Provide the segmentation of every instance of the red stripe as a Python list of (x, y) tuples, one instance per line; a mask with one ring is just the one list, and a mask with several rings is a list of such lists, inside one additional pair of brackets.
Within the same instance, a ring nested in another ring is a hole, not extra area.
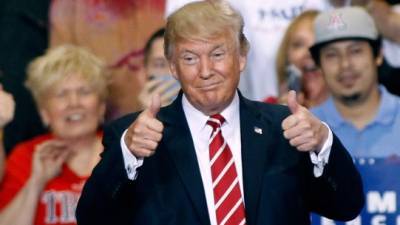
[(225, 224), (226, 225), (238, 225), (245, 217), (245, 212), (243, 204), (242, 203), (230, 217)]
[(224, 141), (223, 136), (222, 138), (221, 132), (218, 132), (218, 133), (214, 138), (210, 144), (209, 146), (209, 150), (210, 160), (213, 159), (214, 156), (222, 145), (223, 145)]
[(214, 187), (214, 198), (216, 204), (222, 196), (233, 182), (237, 176), (236, 173), (235, 166), (236, 165), (232, 164), (225, 174), (221, 179), (218, 184)]
[(232, 158), (232, 155), (228, 154), (225, 154), (226, 148), (223, 153), (217, 158), (211, 168), (212, 172), (212, 176), (213, 180), (215, 180), (226, 166)]
[(216, 213), (218, 224), (219, 224), (234, 206), (241, 197), (241, 194), (240, 189), (238, 183), (229, 194), (227, 197), (219, 207), (220, 208), (216, 209)]

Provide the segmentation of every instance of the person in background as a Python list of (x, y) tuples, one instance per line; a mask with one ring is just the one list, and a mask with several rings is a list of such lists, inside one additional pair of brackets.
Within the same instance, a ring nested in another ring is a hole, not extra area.
[(151, 101), (151, 97), (155, 94), (160, 95), (161, 99), (161, 104), (164, 106), (170, 104), (175, 98), (180, 90), (180, 86), (178, 82), (171, 74), (169, 67), (168, 62), (164, 55), (164, 38), (165, 28), (161, 28), (154, 33), (149, 39), (146, 44), (144, 50), (144, 67), (147, 79), (145, 84), (142, 90), (139, 95), (139, 100), (144, 108), (149, 107), (148, 103)]
[(158, 95), (153, 97), (149, 108), (116, 121), (106, 128), (103, 141), (105, 150), (101, 160), (86, 183), (77, 207), (77, 220), (80, 225), (93, 224), (172, 224), (176, 225), (219, 224), (231, 225), (244, 224), (274, 225), (283, 224), (310, 225), (310, 211), (341, 220), (349, 220), (357, 216), (363, 206), (364, 200), (361, 180), (351, 158), (330, 129), (297, 102), (294, 90), (288, 94), (288, 107), (247, 100), (237, 91), (240, 75), (246, 66), (249, 44), (243, 32), (244, 23), (241, 14), (225, 1), (215, 0), (190, 3), (168, 16), (165, 35), (165, 54), (174, 77), (180, 81), (183, 90), (172, 104), (162, 108)]
[(306, 107), (310, 107), (318, 105), (327, 99), (329, 94), (323, 77), (319, 69), (313, 60), (308, 50), (314, 42), (313, 23), (319, 12), (314, 10), (309, 10), (302, 13), (292, 21), (284, 35), (278, 50), (276, 65), (278, 77), (280, 93), (280, 102), (286, 102), (287, 94), (288, 90), (294, 90), (298, 92), (299, 101), (303, 103)]
[(110, 73), (109, 94), (107, 105), (106, 121), (109, 121), (120, 117), (128, 113), (142, 109), (138, 96), (144, 85), (146, 80), (145, 74), (143, 72), (143, 52), (144, 46), (149, 36), (155, 31), (165, 24), (164, 12), (165, 6), (165, 0), (86, 0), (82, 1), (60, 0), (53, 0), (50, 5), (49, 18), (50, 22), (49, 37), (50, 47), (54, 47), (61, 44), (70, 43), (88, 48), (106, 63)]
[(362, 157), (385, 157), (393, 155), (399, 155), (400, 137), (400, 99), (389, 93), (385, 87), (378, 84), (378, 67), (382, 62), (381, 40), (373, 19), (362, 7), (346, 7), (335, 10), (325, 12), (318, 16), (315, 22), (315, 43), (310, 49), (313, 57), (322, 71), (331, 95), (323, 104), (312, 109), (313, 113), (331, 126), (333, 130), (353, 156)]
[(373, 17), (377, 27), (384, 37), (397, 43), (400, 43), (400, 10), (399, 5), (400, 7), (399, 1), (391, 1), (393, 2), (397, 2), (396, 4), (392, 5), (389, 4), (390, 1), (382, 0), (367, 0), (365, 5), (367, 10), (369, 11), (371, 16)]
[(376, 26), (382, 37), (383, 61), (378, 68), (379, 74), (378, 79), (379, 83), (384, 85), (390, 93), (400, 96), (400, 75), (399, 77), (400, 69), (400, 5), (398, 0), (329, 0), (327, 6), (324, 10), (327, 10), (335, 8), (350, 6), (359, 6), (365, 8), (370, 14), (374, 20)]
[[(382, 84), (392, 93), (400, 97), (400, 26), (400, 1), (369, 0), (371, 1), (367, 1), (366, 8), (374, 19), (379, 32), (382, 34), (383, 39), (382, 44), (384, 59), (382, 66), (380, 65), (378, 81)], [(393, 5), (389, 4), (390, 1)]]
[(3, 90), (3, 88), (1, 84), (0, 85), (0, 137), (0, 183), (2, 179), (4, 171), (5, 163), (5, 155), (6, 155), (4, 147), (3, 138), (3, 132), (4, 126), (10, 122), (13, 119), (14, 115), (15, 107), (15, 103), (12, 95)]
[(85, 49), (70, 45), (63, 45), (53, 49), (49, 49), (46, 54), (35, 59), (29, 66), (26, 84), (32, 92), (38, 106), (42, 119), (48, 127), (50, 132), (21, 143), (12, 151), (7, 160), (4, 178), (0, 186), (0, 224), (16, 224), (20, 225), (37, 224), (76, 224), (74, 211), (84, 183), (99, 160), (102, 151), (100, 126), (103, 120), (107, 93), (107, 80), (104, 63)]

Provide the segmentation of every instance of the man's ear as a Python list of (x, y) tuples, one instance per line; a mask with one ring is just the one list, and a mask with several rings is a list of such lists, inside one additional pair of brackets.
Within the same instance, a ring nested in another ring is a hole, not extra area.
[(239, 60), (240, 72), (242, 72), (244, 70), (247, 63), (247, 55), (244, 55), (240, 54), (239, 56)]
[(173, 58), (171, 61), (170, 59), (169, 66), (170, 70), (173, 77), (178, 80), (176, 65), (175, 61)]
[(378, 66), (382, 65), (383, 61), (383, 52), (382, 48), (381, 48), (378, 55), (375, 60), (377, 66)]

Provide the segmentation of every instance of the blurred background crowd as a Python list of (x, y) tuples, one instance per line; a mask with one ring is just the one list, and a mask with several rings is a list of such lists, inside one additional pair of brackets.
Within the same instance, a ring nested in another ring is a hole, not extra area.
[[(179, 92), (180, 85), (170, 74), (168, 63), (164, 56), (163, 41), (165, 19), (171, 12), (190, 1), (186, 0), (0, 0), (0, 121), (1, 137), (0, 166), (1, 178), (5, 167), (4, 181), (0, 188), (0, 212), (7, 216), (0, 218), (0, 222), (20, 220), (23, 225), (35, 220), (38, 225), (41, 221), (64, 220), (65, 224), (74, 224), (74, 215), (69, 207), (71, 201), (76, 202), (84, 182), (97, 162), (101, 151), (101, 126), (106, 122), (146, 107), (154, 93), (160, 94), (163, 106), (169, 104)], [(400, 94), (400, 0), (252, 0), (228, 0), (242, 14), (245, 21), (245, 33), (251, 45), (247, 65), (241, 77), (239, 88), (242, 94), (251, 99), (277, 104), (285, 101), (288, 90), (297, 90), (299, 101), (309, 108), (320, 106), (329, 101), (332, 90), (323, 75), (318, 62), (314, 61), (309, 49), (315, 42), (314, 21), (320, 12), (346, 6), (361, 6), (373, 19), (380, 36), (383, 57), (377, 70), (380, 93)], [(359, 134), (373, 122), (374, 114), (362, 122), (349, 120)], [(63, 190), (65, 197), (55, 196), (45, 190)], [(398, 103), (390, 113), (400, 113)], [(362, 155), (363, 146), (357, 147), (356, 153)], [(56, 201), (60, 201), (65, 205), (59, 206), (51, 205)], [(18, 212), (21, 207), (26, 209), (23, 217)], [(391, 140), (400, 135), (392, 130)], [(62, 218), (56, 215), (60, 210), (64, 213)], [(45, 214), (54, 208), (54, 215)], [(314, 111), (323, 117), (323, 111)], [(38, 202), (43, 205), (36, 208)]]

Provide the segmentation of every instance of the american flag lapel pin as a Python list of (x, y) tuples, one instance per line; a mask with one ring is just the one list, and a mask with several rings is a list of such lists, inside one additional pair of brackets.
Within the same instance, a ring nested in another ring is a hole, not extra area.
[(257, 134), (262, 134), (262, 129), (258, 127), (254, 127), (254, 132), (259, 133)]

